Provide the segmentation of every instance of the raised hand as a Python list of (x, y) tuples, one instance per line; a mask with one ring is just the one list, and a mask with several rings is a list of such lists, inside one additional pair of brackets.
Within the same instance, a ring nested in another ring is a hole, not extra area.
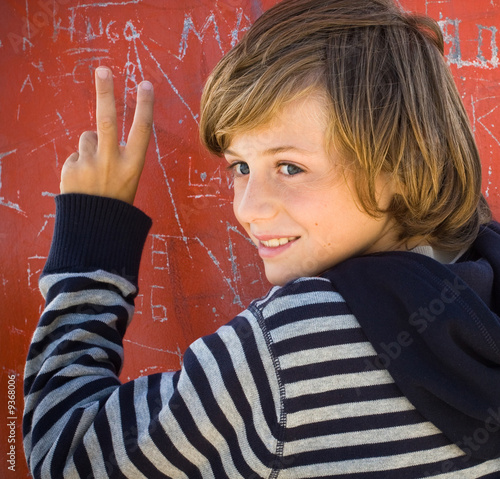
[(79, 138), (79, 150), (68, 157), (62, 168), (60, 188), (61, 193), (81, 193), (115, 198), (133, 204), (143, 166), (152, 130), (154, 94), (152, 84), (146, 80), (139, 85), (137, 96), (137, 103), (132, 126), (125, 146), (119, 146), (112, 71), (105, 67), (97, 67), (95, 77), (97, 103), (96, 112), (97, 132), (87, 130)]

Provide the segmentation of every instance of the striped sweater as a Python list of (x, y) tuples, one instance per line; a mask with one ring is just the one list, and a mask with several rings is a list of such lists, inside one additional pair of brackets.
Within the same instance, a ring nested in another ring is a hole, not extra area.
[[(402, 394), (387, 371), (371, 368), (376, 353), (349, 307), (327, 278), (300, 278), (283, 287), (274, 287), (264, 298), (254, 301), (245, 311), (211, 335), (195, 341), (186, 352), (180, 372), (155, 374), (122, 384), (118, 378), (123, 359), (122, 339), (133, 314), (133, 301), (137, 291), (138, 260), (149, 224), (138, 210), (110, 199), (64, 194), (57, 199), (56, 229), (51, 252), (39, 285), (47, 303), (32, 341), (25, 372), (24, 442), (29, 466), (35, 478), (257, 478), (481, 478), (500, 477), (500, 460), (477, 461), (449, 441), (442, 432), (424, 418)], [(101, 252), (93, 253), (101, 240)]]

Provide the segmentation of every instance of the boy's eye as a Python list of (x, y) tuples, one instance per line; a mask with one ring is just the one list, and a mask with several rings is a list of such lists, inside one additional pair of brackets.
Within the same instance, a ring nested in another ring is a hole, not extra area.
[(249, 166), (247, 163), (243, 162), (237, 162), (230, 165), (229, 168), (234, 174), (239, 175), (248, 175), (250, 172)]
[(282, 164), (281, 166), (280, 164), (280, 169), (281, 173), (285, 174), (290, 176), (298, 174), (304, 171), (299, 167), (295, 165), (291, 164)]

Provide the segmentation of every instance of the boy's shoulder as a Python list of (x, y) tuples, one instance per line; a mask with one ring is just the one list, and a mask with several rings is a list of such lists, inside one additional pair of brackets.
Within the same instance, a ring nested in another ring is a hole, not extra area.
[(262, 311), (269, 309), (276, 309), (283, 308), (287, 309), (294, 306), (286, 307), (288, 301), (291, 305), (302, 304), (305, 302), (314, 302), (330, 295), (338, 299), (338, 301), (342, 301), (340, 295), (333, 290), (330, 280), (324, 277), (319, 276), (317, 277), (300, 277), (290, 281), (283, 286), (274, 286), (262, 297), (253, 301), (252, 305)]
[(315, 322), (319, 324), (327, 322), (334, 318), (352, 316), (351, 312), (343, 298), (334, 288), (329, 279), (322, 277), (300, 277), (289, 282), (285, 285), (272, 288), (265, 296), (252, 302), (248, 310), (255, 316), (266, 323), (265, 328), (269, 331), (296, 323)]

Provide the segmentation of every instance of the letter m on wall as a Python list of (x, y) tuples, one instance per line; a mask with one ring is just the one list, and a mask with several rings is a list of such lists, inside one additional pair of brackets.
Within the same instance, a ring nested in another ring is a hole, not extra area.
[(213, 30), (213, 34), (216, 41), (222, 54), (224, 54), (218, 26), (214, 13), (211, 13), (206, 19), (200, 30), (196, 28), (191, 15), (186, 14), (185, 16), (183, 30), (179, 47), (179, 53), (175, 57), (182, 61), (187, 51), (189, 38), (192, 31), (202, 44), (208, 31), (212, 26)]

